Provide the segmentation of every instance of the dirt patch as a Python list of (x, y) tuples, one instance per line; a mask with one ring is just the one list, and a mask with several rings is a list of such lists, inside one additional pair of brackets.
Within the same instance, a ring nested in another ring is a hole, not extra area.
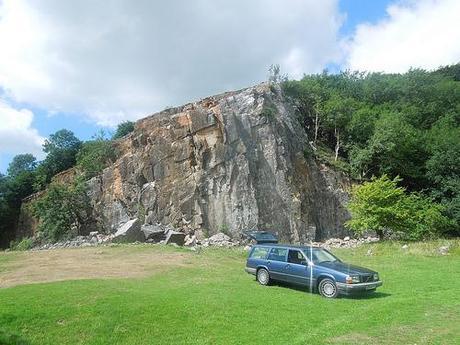
[(186, 253), (172, 252), (164, 252), (152, 249), (114, 248), (99, 248), (66, 249), (30, 252), (25, 252), (16, 256), (14, 260), (9, 260), (5, 262), (0, 270), (0, 288), (9, 287), (25, 284), (49, 282), (68, 280), (144, 277), (176, 267), (185, 266), (190, 263), (191, 255)]

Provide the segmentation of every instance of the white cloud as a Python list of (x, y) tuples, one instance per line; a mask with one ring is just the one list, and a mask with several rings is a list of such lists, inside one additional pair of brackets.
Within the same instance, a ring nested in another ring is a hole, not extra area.
[(37, 130), (32, 127), (32, 123), (34, 115), (30, 110), (24, 109), (17, 110), (8, 105), (8, 104), (0, 99), (0, 155), (13, 155), (25, 153), (32, 153), (39, 159), (43, 158), (42, 145), (45, 139), (39, 135)]
[(360, 70), (394, 72), (405, 72), (411, 67), (418, 67), (428, 69), (434, 69), (440, 66), (460, 62), (460, 0), (416, 0), (400, 2), (387, 7), (387, 16), (375, 25), (369, 24), (358, 25), (355, 34), (346, 45), (348, 51), (347, 66), (351, 69)]
[(327, 63), (338, 61), (339, 55), (338, 33), (343, 19), (339, 11), (337, 0), (250, 0), (201, 0), (137, 1), (123, 0), (101, 1), (3, 0), (0, 4), (0, 84), (12, 99), (45, 109), (82, 114), (100, 124), (113, 124), (127, 118), (137, 118), (169, 106), (230, 89), (243, 87), (264, 80), (270, 63), (281, 63), (283, 71), (299, 77), (302, 72), (320, 72)]

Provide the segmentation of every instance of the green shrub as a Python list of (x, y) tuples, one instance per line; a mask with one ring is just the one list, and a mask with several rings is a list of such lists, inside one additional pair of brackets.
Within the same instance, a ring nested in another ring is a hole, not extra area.
[(382, 238), (385, 230), (400, 233), (404, 239), (411, 240), (417, 240), (427, 238), (434, 238), (438, 236), (449, 229), (451, 221), (443, 215), (444, 207), (432, 201), (431, 199), (415, 193), (407, 194), (404, 188), (397, 186), (401, 180), (398, 176), (392, 180), (385, 175), (379, 178), (373, 178), (370, 182), (366, 182), (353, 188), (351, 200), (348, 206), (353, 218), (346, 222), (346, 226), (353, 231), (360, 235), (367, 231), (372, 230), (376, 231), (380, 238)]
[(112, 139), (118, 139), (123, 137), (133, 131), (135, 126), (134, 122), (128, 121), (124, 121), (118, 125), (116, 131), (112, 137)]
[(99, 138), (94, 140), (85, 142), (82, 146), (76, 157), (77, 161), (77, 165), (84, 173), (86, 178), (90, 178), (97, 175), (111, 162), (115, 160), (116, 156), (112, 142), (103, 138)]
[(24, 251), (31, 249), (32, 248), (34, 244), (34, 240), (31, 238), (23, 238), (22, 240), (16, 241), (12, 241), (10, 245), (11, 250)]
[(78, 178), (72, 185), (56, 184), (51, 184), (44, 196), (37, 200), (32, 205), (32, 210), (34, 214), (39, 220), (38, 231), (42, 233), (45, 239), (53, 242), (64, 238), (68, 238), (79, 234), (80, 227), (84, 224), (86, 213), (86, 209), (89, 202), (85, 189), (85, 186), (81, 179)]
[(274, 106), (270, 105), (264, 105), (264, 106), (262, 110), (261, 115), (269, 120), (273, 119), (275, 116), (277, 112), (276, 108)]

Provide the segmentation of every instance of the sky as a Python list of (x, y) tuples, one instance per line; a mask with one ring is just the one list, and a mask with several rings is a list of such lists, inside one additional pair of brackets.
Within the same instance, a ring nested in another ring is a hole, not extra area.
[(109, 0), (102, 2), (87, 0), (0, 0), (0, 172), (4, 173), (14, 154), (33, 153), (39, 160), (44, 158), (41, 146), (46, 137), (62, 128), (72, 130), (81, 140), (87, 140), (101, 129), (111, 131), (122, 121), (139, 119), (170, 106), (178, 105), (224, 91), (246, 87), (266, 80), (269, 66), (277, 63), (290, 78), (299, 78), (305, 73), (317, 73), (325, 69), (335, 72), (343, 69), (403, 73), (411, 67), (429, 69), (460, 62), (460, 22), (457, 17), (460, 12), (460, 0), (233, 0), (187, 0), (151, 1)]

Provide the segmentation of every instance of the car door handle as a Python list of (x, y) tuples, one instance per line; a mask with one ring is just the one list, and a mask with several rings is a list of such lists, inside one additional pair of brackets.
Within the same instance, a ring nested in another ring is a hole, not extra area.
[(267, 265), (270, 265), (272, 263), (269, 261), (268, 260)]
[(285, 269), (291, 268), (290, 267), (290, 265), (288, 263), (285, 267)]

